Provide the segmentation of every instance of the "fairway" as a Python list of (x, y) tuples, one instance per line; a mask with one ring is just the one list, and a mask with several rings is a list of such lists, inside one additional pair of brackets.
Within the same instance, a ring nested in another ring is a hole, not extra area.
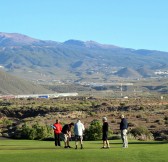
[[(64, 149), (63, 147), (59, 148), (54, 146), (54, 141), (46, 141), (12, 140), (0, 140), (0, 161), (3, 162), (168, 162), (168, 156), (167, 152), (168, 148), (168, 143), (158, 142), (139, 142), (133, 141), (129, 143), (129, 148), (125, 149), (121, 148), (121, 141), (110, 141), (111, 147), (110, 149), (101, 149), (102, 144), (101, 141), (84, 141), (84, 148), (82, 151), (81, 149), (75, 150), (74, 148), (68, 149)], [(74, 146), (74, 141), (71, 141), (71, 146)]]

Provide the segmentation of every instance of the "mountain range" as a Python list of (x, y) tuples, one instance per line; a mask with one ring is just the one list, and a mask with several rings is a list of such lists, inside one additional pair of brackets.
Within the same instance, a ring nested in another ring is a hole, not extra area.
[(9, 73), (24, 78), (31, 80), (37, 80), (44, 81), (48, 80), (63, 81), (67, 80), (70, 81), (80, 81), (109, 80), (116, 77), (131, 78), (149, 77), (154, 76), (154, 71), (160, 70), (164, 70), (168, 69), (168, 52), (152, 50), (141, 49), (137, 50), (129, 48), (124, 48), (113, 45), (108, 45), (102, 44), (92, 41), (69, 40), (64, 42), (48, 41), (32, 38), (28, 36), (16, 33), (4, 33), (0, 32), (0, 67)]

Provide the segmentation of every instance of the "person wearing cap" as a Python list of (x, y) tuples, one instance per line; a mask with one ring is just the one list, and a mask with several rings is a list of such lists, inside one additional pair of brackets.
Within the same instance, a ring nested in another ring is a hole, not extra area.
[(64, 144), (65, 144), (64, 148), (71, 148), (70, 144), (69, 146), (69, 141), (71, 137), (71, 129), (73, 125), (74, 127), (74, 123), (69, 123), (71, 124), (65, 124), (62, 129), (62, 132), (64, 136)]
[(81, 123), (81, 122), (78, 118), (77, 123), (75, 123), (74, 127), (75, 141), (75, 147), (76, 145), (75, 149), (77, 149), (78, 143), (78, 139), (80, 141), (81, 149), (83, 149), (83, 133), (85, 129), (83, 123)]
[(107, 118), (105, 117), (102, 118), (103, 123), (102, 130), (103, 136), (102, 134), (103, 146), (102, 148), (110, 148), (108, 138), (108, 125)]
[(126, 119), (122, 113), (121, 117), (120, 128), (121, 132), (121, 136), (123, 144), (123, 148), (128, 148), (128, 144), (127, 133), (128, 123)]
[(62, 127), (61, 124), (60, 124), (58, 119), (57, 118), (56, 123), (54, 123), (52, 127), (54, 131), (54, 132), (55, 146), (61, 146), (60, 139), (60, 135), (62, 131)]

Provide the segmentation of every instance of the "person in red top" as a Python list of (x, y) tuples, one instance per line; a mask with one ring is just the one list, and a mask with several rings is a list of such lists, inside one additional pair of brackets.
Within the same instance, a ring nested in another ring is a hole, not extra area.
[(61, 124), (60, 124), (58, 119), (57, 119), (55, 124), (53, 124), (54, 135), (55, 141), (55, 146), (61, 146), (60, 140), (60, 136), (62, 131), (62, 127)]

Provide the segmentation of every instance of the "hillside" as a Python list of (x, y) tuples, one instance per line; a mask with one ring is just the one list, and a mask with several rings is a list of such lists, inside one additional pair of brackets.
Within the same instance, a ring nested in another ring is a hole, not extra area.
[[(120, 132), (119, 127), (120, 120), (120, 115), (124, 114), (128, 120), (129, 124), (129, 131), (137, 127), (141, 126), (145, 127), (156, 136), (154, 137), (162, 136), (163, 140), (167, 136), (168, 130), (167, 131), (168, 121), (168, 112), (166, 108), (168, 103), (167, 96), (166, 94), (161, 102), (156, 97), (150, 98), (144, 97), (135, 99), (135, 98), (122, 99), (116, 98), (118, 99), (113, 98), (109, 99), (105, 98), (81, 97), (57, 98), (58, 99), (45, 99), (31, 100), (24, 99), (22, 100), (19, 99), (1, 100), (0, 105), (0, 117), (1, 121), (0, 130), (0, 134), (1, 134), (7, 137), (15, 135), (13, 133), (13, 131), (18, 138), (22, 137), (18, 135), (17, 129), (24, 128), (20, 126), (26, 123), (26, 125), (39, 124), (50, 126), (55, 120), (57, 117), (62, 123), (66, 123), (75, 122), (79, 117), (84, 124), (87, 129), (91, 123), (95, 119), (101, 121), (102, 117), (106, 116), (108, 120), (109, 124), (109, 130), (112, 130), (113, 134), (117, 134)], [(8, 126), (3, 126), (11, 123), (12, 128)], [(136, 135), (141, 135), (140, 133)]]
[[(4, 66), (5, 70), (15, 75), (31, 80), (59, 80), (63, 81), (68, 80), (76, 81), (89, 80), (98, 80), (95, 78), (100, 78), (103, 80), (107, 80), (113, 76), (113, 71), (118, 71), (122, 69), (127, 67), (136, 70), (142, 67), (146, 66), (147, 69), (151, 70), (151, 73), (147, 75), (143, 75), (146, 77), (153, 76), (154, 71), (159, 70), (168, 70), (168, 52), (157, 51), (153, 50), (138, 50), (123, 48), (113, 45), (106, 45), (102, 44), (92, 41), (88, 41), (84, 42), (79, 40), (70, 40), (63, 42), (46, 41), (42, 40), (35, 39), (24, 35), (13, 33), (0, 33), (0, 66)], [(130, 77), (126, 74), (121, 77)]]
[(155, 76), (154, 72), (152, 70), (145, 67), (140, 67), (142, 68), (137, 69), (137, 71), (140, 75), (144, 77), (148, 77)]
[(50, 93), (52, 92), (38, 85), (35, 85), (29, 82), (24, 80), (11, 75), (6, 73), (2, 71), (0, 71), (0, 95), (13, 94), (30, 94), (43, 93), (47, 93), (51, 92)]
[(139, 74), (141, 73), (139, 73), (135, 70), (130, 68), (124, 68), (120, 70), (116, 73), (115, 74), (121, 77), (128, 78), (140, 78), (143, 77)]

